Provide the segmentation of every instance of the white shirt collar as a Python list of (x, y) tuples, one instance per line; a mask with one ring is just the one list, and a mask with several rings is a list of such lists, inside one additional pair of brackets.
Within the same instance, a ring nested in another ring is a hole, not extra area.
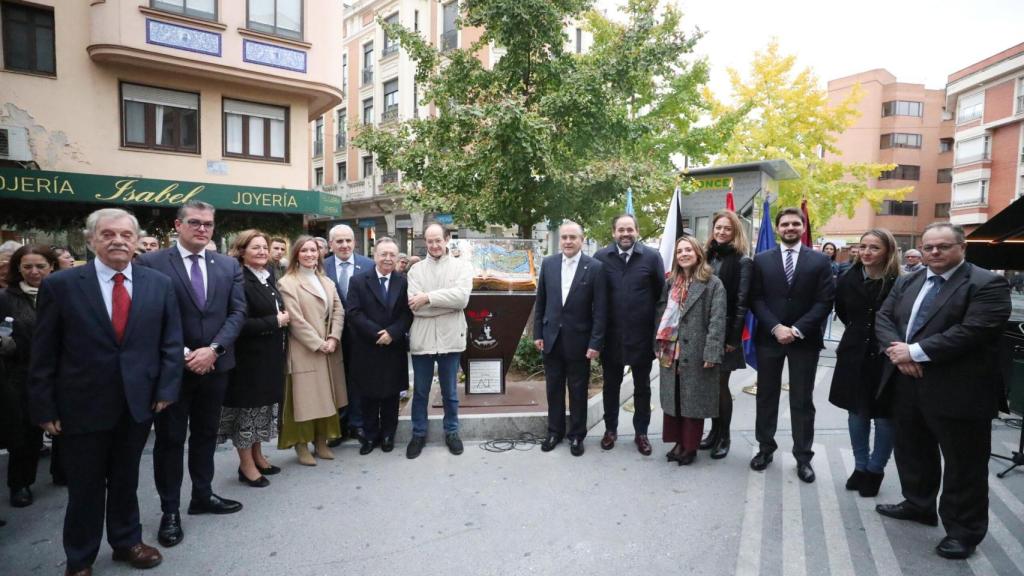
[(617, 244), (616, 247), (617, 251), (621, 258), (621, 254), (625, 253), (630, 255), (630, 257), (632, 256), (636, 247), (636, 245), (630, 246), (632, 247), (628, 250), (622, 250)]
[[(953, 274), (964, 264), (965, 260), (962, 260), (959, 264), (942, 274), (941, 275), (944, 281), (948, 281)], [(939, 274), (935, 274), (930, 268), (927, 268), (926, 277), (926, 281), (927, 281), (934, 276), (940, 276)]]
[(104, 282), (112, 282), (113, 276), (119, 272), (123, 274), (128, 282), (132, 282), (132, 267), (130, 262), (124, 270), (119, 271), (112, 268), (103, 263), (98, 257), (93, 260), (99, 278)]
[(566, 257), (563, 252), (562, 256), (563, 265), (570, 263), (577, 264), (581, 257), (582, 251), (580, 251), (574, 256), (570, 258)]
[(790, 249), (794, 250), (798, 254), (803, 246), (802, 242), (797, 242), (794, 246), (790, 247), (784, 244), (780, 244), (780, 248), (782, 252), (784, 252)]
[(390, 280), (391, 273), (385, 275), (383, 274), (375, 267), (375, 271), (378, 278), (384, 278), (388, 279), (389, 282)]
[(335, 255), (335, 257), (339, 265), (344, 263), (348, 263), (354, 266), (355, 262), (354, 253), (354, 251), (349, 257), (348, 259), (343, 259)]
[(245, 267), (251, 271), (258, 279), (262, 284), (267, 284), (268, 278), (269, 280), (270, 272), (266, 268), (258, 270), (246, 265)]
[[(183, 247), (180, 242), (176, 242), (176, 246), (183, 260), (188, 259), (194, 254)], [(205, 261), (205, 248), (196, 254), (200, 257), (200, 259)]]

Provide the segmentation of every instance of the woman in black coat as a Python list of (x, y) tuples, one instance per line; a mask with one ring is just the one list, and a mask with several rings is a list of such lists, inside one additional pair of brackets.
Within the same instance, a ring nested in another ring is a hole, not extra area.
[[(837, 282), (835, 309), (846, 330), (837, 349), (837, 360), (829, 396), (830, 403), (848, 411), (848, 424), (856, 467), (846, 484), (847, 490), (858, 490), (862, 496), (868, 497), (877, 495), (892, 448), (893, 432), (888, 395), (877, 398), (884, 359), (875, 336), (875, 316), (899, 276), (899, 257), (895, 240), (889, 230), (875, 229), (864, 234), (860, 241), (860, 259)], [(869, 446), (872, 419), (875, 425), (875, 436), (873, 450)]]
[(712, 232), (707, 244), (708, 261), (725, 288), (727, 298), (725, 354), (720, 368), (719, 385), (719, 416), (713, 419), (709, 435), (700, 442), (700, 449), (711, 449), (711, 459), (721, 459), (728, 455), (731, 443), (730, 432), (733, 400), (729, 385), (732, 371), (746, 368), (742, 342), (753, 270), (753, 262), (747, 255), (749, 245), (743, 224), (734, 212), (726, 210), (716, 213), (713, 217)]
[(11, 258), (7, 275), (7, 286), (4, 290), (0, 304), (0, 321), (5, 317), (12, 317), (14, 321), (13, 345), (8, 339), (0, 348), (7, 370), (7, 393), (12, 396), (11, 406), (4, 408), (11, 417), (7, 442), (10, 457), (8, 467), (7, 483), (10, 490), (10, 504), (14, 507), (25, 507), (31, 505), (35, 499), (30, 488), (35, 482), (43, 435), (42, 429), (31, 421), (28, 406), (27, 382), (31, 355), (31, 342), (36, 319), (36, 296), (43, 279), (57, 268), (57, 258), (48, 247), (37, 245), (26, 245), (15, 251)]
[(277, 288), (273, 273), (268, 265), (269, 255), (269, 236), (256, 230), (247, 230), (238, 234), (230, 253), (243, 265), (244, 285), (247, 304), (247, 317), (240, 335), (235, 344), (236, 367), (231, 371), (223, 405), (217, 442), (224, 443), (230, 438), (239, 454), (240, 464), (238, 472), (239, 481), (253, 487), (264, 487), (270, 484), (264, 475), (277, 474), (281, 469), (270, 464), (261, 451), (261, 443), (270, 441), (276, 434), (278, 407), (282, 399), (285, 375), (285, 329), (290, 319)]

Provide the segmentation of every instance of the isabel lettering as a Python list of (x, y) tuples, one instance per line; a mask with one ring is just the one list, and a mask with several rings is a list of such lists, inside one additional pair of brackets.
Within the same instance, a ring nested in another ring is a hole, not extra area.
[(133, 202), (147, 204), (174, 204), (183, 205), (203, 191), (206, 187), (199, 184), (186, 193), (180, 193), (176, 192), (179, 187), (179, 183), (172, 183), (159, 192), (145, 191), (137, 191), (134, 187), (138, 180), (131, 179), (115, 181), (115, 191), (108, 196), (97, 193), (94, 197), (99, 200), (120, 200), (124, 202)]
[(0, 176), (0, 189), (13, 192), (32, 193), (59, 194), (67, 193), (74, 195), (75, 193), (72, 184), (68, 181), (57, 176), (50, 178), (46, 178), (26, 176), (8, 178), (4, 176)]
[(274, 207), (297, 207), (297, 202), (292, 194), (269, 193), (239, 192), (231, 203), (235, 205), (251, 206)]

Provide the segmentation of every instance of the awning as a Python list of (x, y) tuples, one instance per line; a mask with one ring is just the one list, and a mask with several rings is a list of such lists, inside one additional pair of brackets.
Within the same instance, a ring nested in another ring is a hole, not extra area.
[(994, 270), (1024, 270), (1024, 198), (1019, 198), (967, 236), (968, 245), (966, 255), (967, 260), (982, 267)]
[(340, 197), (312, 190), (255, 187), (198, 182), (176, 181), (79, 173), (0, 168), (0, 200), (7, 199), (98, 203), (116, 205), (162, 207), (178, 207), (190, 200), (201, 200), (223, 210), (247, 212), (267, 212), (317, 215), (341, 218), (342, 204)]

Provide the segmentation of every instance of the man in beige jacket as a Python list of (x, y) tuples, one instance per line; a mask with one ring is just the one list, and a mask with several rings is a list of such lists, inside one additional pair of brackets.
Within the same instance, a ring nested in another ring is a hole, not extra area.
[(457, 455), (463, 453), (463, 445), (459, 436), (457, 376), (461, 353), (465, 350), (467, 326), (464, 314), (472, 288), (472, 268), (468, 263), (450, 256), (447, 250), (450, 233), (439, 224), (433, 223), (426, 228), (424, 235), (427, 246), (428, 257), (408, 271), (409, 304), (414, 316), (410, 331), (410, 345), (414, 374), (414, 395), (412, 405), (412, 438), (407, 448), (407, 458), (413, 459), (419, 456), (425, 443), (427, 431), (427, 406), (436, 363), (438, 376), (443, 400), (445, 441), (451, 453)]

